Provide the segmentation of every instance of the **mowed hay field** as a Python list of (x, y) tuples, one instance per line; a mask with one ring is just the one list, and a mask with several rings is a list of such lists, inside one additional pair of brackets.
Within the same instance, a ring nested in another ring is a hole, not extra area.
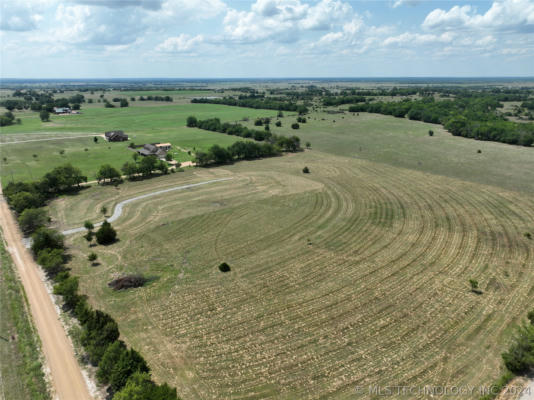
[[(89, 248), (80, 234), (69, 237), (70, 264), (90, 302), (118, 319), (123, 338), (147, 358), (157, 380), (172, 383), (184, 399), (325, 398), (368, 398), (367, 385), (488, 385), (501, 374), (501, 354), (513, 332), (513, 325), (521, 322), (534, 303), (534, 242), (523, 235), (534, 230), (534, 199), (530, 193), (507, 189), (507, 170), (493, 178), (504, 183), (493, 186), (351, 156), (337, 156), (333, 148), (351, 145), (333, 141), (302, 153), (208, 169), (192, 169), (165, 177), (113, 187), (92, 187), (75, 196), (59, 198), (50, 205), (54, 224), (61, 229), (80, 226), (86, 218), (97, 222), (102, 204), (110, 209), (118, 201), (165, 188), (222, 177), (233, 179), (182, 191), (177, 191), (128, 204), (115, 224), (120, 241), (112, 245)], [(106, 284), (118, 275), (136, 272), (150, 277), (150, 283), (141, 289), (113, 292)], [(501, 145), (512, 169), (518, 168), (511, 146)], [(470, 293), (468, 279), (478, 279), (483, 295)], [(86, 257), (91, 250), (97, 252), (101, 265), (92, 268)], [(474, 154), (480, 143), (458, 138)], [(227, 261), (232, 272), (221, 273), (216, 266)], [(534, 155), (521, 155), (527, 169), (534, 161)], [(311, 169), (310, 175), (301, 173), (305, 165)], [(364, 390), (356, 395), (355, 386), (364, 386)], [(301, 129), (300, 137), (314, 134)], [(420, 146), (420, 158), (427, 156)]]

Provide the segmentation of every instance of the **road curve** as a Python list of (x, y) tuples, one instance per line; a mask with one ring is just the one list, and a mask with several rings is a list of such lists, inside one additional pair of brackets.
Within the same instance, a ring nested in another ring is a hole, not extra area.
[(0, 184), (0, 223), (8, 249), (16, 266), (26, 294), (34, 322), (41, 340), (43, 352), (50, 372), (55, 400), (88, 400), (92, 399), (78, 363), (75, 357), (73, 348), (60, 321), (54, 304), (40, 276), (38, 267), (28, 250), (23, 246), (22, 237), (14, 218), (2, 194), (2, 189)]
[[(199, 186), (217, 182), (230, 180), (234, 178), (219, 178), (221, 179), (216, 179), (197, 183), (184, 185), (161, 190), (138, 196), (119, 202), (115, 207), (114, 211), (111, 217), (106, 220), (109, 222), (113, 222), (117, 220), (122, 214), (123, 206), (132, 202), (154, 196), (173, 191), (183, 190)], [(64, 235), (68, 235), (80, 232), (86, 231), (85, 227), (79, 227), (66, 230), (61, 233)], [(98, 223), (94, 224), (94, 226), (98, 226), (102, 225), (102, 221)]]

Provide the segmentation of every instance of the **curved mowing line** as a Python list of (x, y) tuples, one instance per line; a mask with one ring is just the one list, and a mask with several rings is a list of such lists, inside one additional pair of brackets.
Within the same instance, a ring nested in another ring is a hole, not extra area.
[[(221, 179), (216, 179), (193, 184), (184, 185), (154, 192), (134, 197), (120, 202), (116, 205), (113, 213), (111, 217), (106, 220), (109, 222), (113, 222), (117, 220), (121, 215), (123, 210), (123, 206), (132, 202), (150, 197), (169, 192), (174, 191), (187, 189), (216, 182), (224, 181), (234, 179), (232, 178), (219, 178)], [(79, 227), (77, 228), (69, 229), (62, 232), (63, 235), (69, 235), (87, 230), (83, 227)], [(95, 227), (102, 225), (103, 222), (99, 222), (94, 225)]]

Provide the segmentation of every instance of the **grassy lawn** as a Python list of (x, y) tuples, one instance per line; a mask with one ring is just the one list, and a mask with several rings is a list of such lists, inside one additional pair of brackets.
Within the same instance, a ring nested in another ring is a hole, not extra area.
[[(38, 178), (54, 167), (69, 162), (81, 169), (92, 181), (100, 165), (107, 163), (119, 168), (132, 157), (132, 151), (127, 148), (128, 143), (133, 142), (137, 144), (160, 142), (170, 142), (173, 146), (172, 152), (176, 159), (181, 162), (191, 160), (191, 156), (179, 149), (196, 150), (206, 150), (214, 144), (228, 146), (241, 138), (222, 135), (185, 127), (186, 118), (190, 115), (196, 115), (200, 118), (218, 117), (225, 121), (236, 121), (246, 116), (251, 117), (272, 115), (274, 111), (264, 110), (254, 110), (224, 106), (196, 104), (185, 105), (162, 105), (150, 107), (134, 107), (109, 109), (101, 108), (90, 108), (83, 110), (83, 114), (67, 116), (52, 116), (51, 123), (42, 123), (36, 113), (28, 112), (16, 113), (22, 119), (22, 124), (2, 128), (0, 136), (0, 174), (3, 184), (12, 179), (32, 180)], [(98, 143), (93, 143), (93, 135), (115, 129), (122, 129), (130, 136), (130, 142), (126, 143), (107, 143), (100, 137)], [(9, 142), (53, 138), (75, 136), (75, 139), (38, 141), (15, 144), (5, 144)], [(59, 153), (64, 149), (64, 155)]]
[(42, 369), (39, 339), (34, 330), (32, 322), (28, 312), (24, 291), (16, 275), (9, 255), (5, 249), (2, 236), (0, 234), (0, 268), (1, 272), (0, 287), (0, 303), (1, 307), (0, 326), (0, 375), (1, 379), (0, 388), (3, 400), (42, 400), (50, 398)]

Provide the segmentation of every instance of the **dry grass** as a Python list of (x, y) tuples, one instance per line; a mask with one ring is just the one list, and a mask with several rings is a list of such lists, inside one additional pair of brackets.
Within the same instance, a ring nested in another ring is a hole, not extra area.
[[(500, 357), (515, 324), (534, 301), (534, 243), (522, 235), (534, 229), (534, 199), (525, 194), (371, 162), (311, 151), (300, 154), (213, 169), (195, 170), (116, 188), (90, 188), (78, 196), (61, 199), (52, 205), (52, 214), (60, 227), (73, 227), (89, 217), (96, 221), (101, 204), (110, 207), (120, 199), (170, 186), (230, 175), (231, 180), (130, 204), (116, 226), (121, 241), (111, 246), (89, 249), (81, 236), (71, 237), (72, 266), (91, 302), (112, 314), (119, 321), (123, 337), (143, 353), (158, 379), (176, 386), (182, 398), (352, 398), (356, 385), (486, 385), (499, 375)], [(122, 273), (142, 273), (155, 279), (143, 288), (117, 293), (106, 286), (109, 281)], [(86, 260), (88, 251), (97, 251), (102, 266), (92, 268)], [(469, 291), (469, 278), (477, 278), (484, 293), (478, 296)], [(231, 265), (232, 271), (222, 275), (217, 267), (223, 260)], [(302, 174), (303, 165), (310, 166), (311, 174)]]

